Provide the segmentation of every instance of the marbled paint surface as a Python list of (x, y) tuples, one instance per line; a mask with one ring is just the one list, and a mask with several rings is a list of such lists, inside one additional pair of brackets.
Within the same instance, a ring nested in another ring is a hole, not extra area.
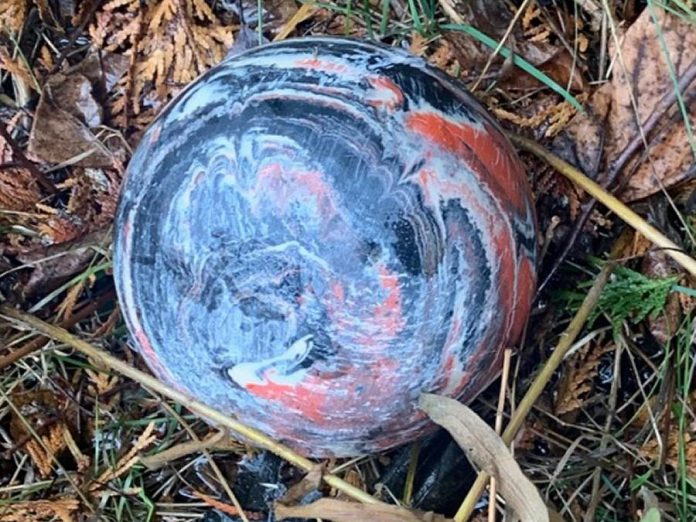
[(311, 38), (263, 46), (226, 60), (188, 87), (161, 114), (142, 139), (129, 167), (119, 208), (115, 263), (118, 294), (133, 338), (156, 376), (307, 454), (347, 456), (382, 450), (414, 439), (430, 427), (415, 405), (420, 392), (435, 392), (470, 400), (498, 374), (502, 349), (517, 339), (527, 317), (535, 283), (535, 218), (530, 191), (521, 164), (497, 125), (458, 83), (401, 50), (340, 38)]

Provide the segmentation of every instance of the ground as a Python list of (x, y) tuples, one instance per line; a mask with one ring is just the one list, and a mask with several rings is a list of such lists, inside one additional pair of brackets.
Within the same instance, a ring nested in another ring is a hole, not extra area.
[[(177, 92), (222, 59), (230, 49), (304, 35), (345, 34), (403, 47), (463, 82), (512, 135), (524, 136), (560, 161), (568, 161), (629, 207), (601, 204), (566, 175), (568, 170), (515, 139), (534, 192), (539, 226), (539, 287), (523, 340), (512, 348), (503, 376), (470, 406), (489, 426), (521, 423), (502, 439), (513, 443), (513, 465), (494, 433), (483, 431), (480, 444), (498, 454), (498, 517), (508, 508), (523, 509), (505, 484), (515, 473), (515, 460), (526, 478), (523, 482), (564, 520), (691, 520), (695, 519), (696, 419), (694, 412), (694, 329), (696, 230), (696, 138), (696, 11), (691, 1), (664, 2), (403, 0), (330, 1), (314, 4), (285, 0), (241, 3), (209, 0), (95, 1), (4, 0), (0, 8), (0, 303), (0, 445), (0, 520), (267, 520), (274, 499), (289, 507), (324, 496), (349, 501), (346, 483), (378, 499), (422, 511), (371, 511), (356, 504), (318, 504), (299, 515), (345, 520), (428, 520), (423, 510), (454, 517), (476, 476), (464, 453), (445, 431), (395, 451), (349, 460), (329, 459), (318, 469), (287, 456), (297, 466), (212, 428), (191, 407), (166, 398), (167, 391), (123, 375), (117, 366), (80, 347), (79, 339), (108, 352), (127, 367), (148, 371), (139, 354), (131, 348), (113, 289), (111, 235), (120, 186), (132, 152), (150, 122)], [(44, 323), (54, 324), (75, 335), (40, 336)], [(338, 485), (319, 485), (321, 468), (343, 479)], [(485, 520), (490, 505), (485, 493), (472, 516)], [(477, 466), (489, 469), (474, 450), (468, 454)], [(660, 237), (645, 231), (646, 222), (656, 228)]]

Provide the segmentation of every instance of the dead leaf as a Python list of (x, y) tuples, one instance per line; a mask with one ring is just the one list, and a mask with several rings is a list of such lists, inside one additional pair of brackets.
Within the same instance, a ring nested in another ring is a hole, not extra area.
[(421, 57), (425, 55), (428, 49), (429, 44), (428, 40), (422, 35), (414, 30), (411, 35), (411, 41), (409, 46), (409, 50), (413, 55)]
[(142, 2), (138, 0), (112, 0), (105, 3), (96, 14), (89, 31), (95, 45), (102, 50), (130, 57), (131, 62), (126, 75), (116, 86), (117, 95), (112, 99), (109, 109), (116, 123), (123, 127), (127, 125), (140, 129), (148, 124), (159, 109), (184, 86), (224, 58), (233, 41), (233, 27), (222, 24), (205, 0), (164, 0), (160, 2)]
[(57, 164), (67, 162), (86, 167), (107, 167), (113, 165), (113, 160), (110, 152), (97, 138), (90, 129), (99, 126), (102, 121), (102, 110), (93, 95), (91, 82), (84, 75), (77, 73), (64, 74), (58, 72), (46, 82), (36, 111), (27, 150), (34, 156), (45, 162)]
[[(680, 464), (683, 452), (686, 471), (689, 476), (696, 476), (696, 435), (690, 431), (686, 431), (681, 438), (677, 429), (672, 429), (667, 438), (663, 443), (666, 447), (665, 458), (665, 462), (675, 470), (680, 469)], [(659, 462), (662, 454), (663, 446), (655, 439), (649, 439), (639, 450), (640, 455), (652, 462)]]
[[(655, 22), (650, 8), (645, 8), (641, 15), (626, 32), (619, 50), (614, 49), (611, 57), (613, 65), (611, 81), (600, 88), (591, 96), (589, 113), (577, 115), (566, 130), (567, 135), (556, 143), (556, 149), (567, 159), (591, 174), (598, 158), (603, 157), (602, 165), (607, 173), (619, 172), (624, 187), (617, 193), (624, 201), (632, 201), (649, 196), (660, 190), (660, 184), (670, 187), (687, 179), (696, 154), (689, 141), (682, 117), (674, 100), (674, 86), (662, 44), (669, 50), (669, 58), (674, 67), (677, 78), (692, 78), (696, 72), (696, 33), (692, 24), (654, 6)], [(692, 120), (696, 112), (696, 82), (683, 80), (688, 85), (681, 90)], [(643, 144), (640, 131), (642, 126), (650, 147), (650, 158), (643, 158)], [(635, 97), (636, 114), (631, 96)], [(606, 137), (602, 132), (606, 126)]]
[(422, 394), (418, 406), (425, 411), (434, 422), (447, 429), (474, 464), (495, 478), (499, 491), (509, 505), (523, 521), (543, 522), (549, 520), (549, 513), (537, 489), (524, 474), (499, 435), (468, 407), (453, 399), (432, 394)]
[(39, 188), (32, 174), (26, 169), (10, 167), (12, 168), (0, 168), (0, 207), (5, 210), (16, 211), (27, 211), (32, 210), (35, 204), (39, 202), (42, 198)]
[(32, 296), (37, 290), (48, 291), (60, 285), (70, 277), (85, 269), (88, 264), (93, 260), (96, 253), (95, 249), (107, 245), (111, 239), (110, 230), (102, 229), (89, 234), (76, 241), (66, 244), (60, 244), (18, 253), (17, 260), (34, 268), (23, 290), (23, 297)]
[(78, 64), (69, 70), (69, 74), (80, 74), (84, 76), (88, 79), (98, 95), (103, 96), (110, 92), (127, 71), (129, 63), (128, 57), (124, 55), (98, 51), (96, 48), (91, 48), (86, 57)]
[(288, 518), (318, 518), (335, 522), (364, 522), (368, 520), (383, 522), (446, 522), (450, 520), (441, 515), (412, 511), (402, 507), (384, 504), (364, 504), (324, 498), (310, 504), (290, 507), (280, 504), (275, 505), (275, 516), (280, 520)]

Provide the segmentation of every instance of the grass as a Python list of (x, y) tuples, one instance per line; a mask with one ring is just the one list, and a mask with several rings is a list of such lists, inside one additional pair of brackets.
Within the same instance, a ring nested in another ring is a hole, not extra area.
[[(516, 450), (522, 467), (568, 520), (581, 520), (577, 512), (596, 500), (595, 520), (606, 521), (630, 520), (641, 488), (646, 488), (671, 506), (664, 520), (696, 520), (696, 487), (690, 466), (692, 424), (696, 422), (693, 410), (694, 338), (693, 314), (683, 317), (673, 338), (663, 346), (656, 345), (649, 331), (649, 320), (665, 317), (667, 300), (676, 293), (694, 298), (696, 290), (673, 277), (652, 280), (641, 273), (639, 262), (629, 261), (627, 266), (618, 268), (602, 295), (593, 321), (574, 345), (563, 366), (568, 367), (582, 349), (595, 350), (610, 344), (617, 345), (620, 374), (611, 373), (615, 352), (604, 354), (589, 379), (593, 392), (571, 415), (557, 415), (552, 408), (557, 382), (553, 381), (537, 403)], [(202, 437), (209, 427), (196, 415), (121, 378), (101, 390), (89, 372), (99, 373), (92, 362), (55, 342), (0, 372), (0, 387), (8, 394), (21, 389), (46, 388), (79, 409), (84, 446), (90, 449), (91, 464), (82, 478), (88, 483), (114, 467), (149, 425), (154, 425), (158, 443), (144, 450), (145, 454), (159, 452), (191, 439), (189, 428)], [(195, 455), (182, 458), (154, 473), (137, 463), (104, 486), (107, 492), (96, 506), (104, 520), (147, 521), (161, 519), (166, 512), (175, 521), (195, 520), (211, 508), (191, 495), (198, 489), (229, 503), (225, 489), (207, 461)], [(416, 33), (435, 43), (441, 40), (443, 30), (464, 33), (490, 49), (499, 49), (500, 55), (577, 109), (583, 110), (576, 97), (553, 79), (473, 25), (449, 22), (434, 0), (403, 0), (403, 14), (396, 16), (393, 0), (320, 3), (343, 18), (342, 27), (345, 33), (363, 29), (367, 37), (400, 44)], [(581, 293), (575, 293), (577, 272), (559, 282), (564, 300), (539, 309), (534, 328), (520, 351), (509, 396), (519, 398), (529, 386), (524, 378), (541, 364), (574, 310)], [(17, 479), (12, 485), (0, 484), (0, 507), (20, 501), (75, 493), (60, 472), (48, 479), (37, 478), (31, 459), (21, 450), (10, 455)], [(50, 318), (52, 305), (71, 288), (97, 275), (107, 282), (110, 263), (102, 251), (89, 267), (34, 302), (30, 310)], [(339, 476), (373, 477), (370, 486), (379, 480), (379, 459), (363, 458), (349, 464), (331, 463), (342, 467)], [(119, 347), (119, 355), (135, 365), (143, 364), (125, 348), (125, 327), (119, 323), (98, 340), (105, 346)], [(233, 485), (244, 450), (212, 454), (226, 481)], [(659, 454), (644, 451), (652, 441), (663, 440), (676, 432), (675, 462), (660, 462)], [(77, 331), (87, 335), (105, 322), (112, 308), (107, 307), (80, 324)], [(685, 1), (664, 2), (665, 7), (685, 20), (696, 23), (696, 15)], [(23, 345), (35, 332), (16, 333), (5, 324), (1, 333), (8, 337), (7, 346)], [(484, 414), (493, 414), (495, 400), (485, 394), (475, 406)], [(613, 378), (620, 399), (615, 412), (606, 407)], [(682, 119), (689, 121), (683, 93), (676, 94)], [(599, 257), (607, 247), (606, 241), (594, 240), (592, 253)], [(411, 465), (406, 498), (411, 497), (416, 464)], [(3, 427), (0, 436), (6, 447), (13, 445), (13, 439)], [(6, 403), (0, 404), (0, 421), (12, 415)], [(594, 267), (581, 262), (583, 278), (596, 272)], [(598, 490), (592, 490), (593, 475), (599, 467)], [(674, 65), (670, 63), (670, 78), (677, 89)], [(540, 167), (526, 157), (530, 172)], [(696, 155), (693, 131), (688, 127), (689, 138)], [(682, 229), (684, 243), (696, 248)], [(68, 458), (64, 465), (72, 472), (74, 465)], [(653, 418), (641, 422), (647, 410)], [(689, 215), (682, 220), (689, 227)]]

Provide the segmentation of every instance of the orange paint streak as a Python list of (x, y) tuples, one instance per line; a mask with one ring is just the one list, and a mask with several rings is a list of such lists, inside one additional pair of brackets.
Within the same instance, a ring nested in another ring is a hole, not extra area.
[(334, 297), (339, 303), (343, 303), (345, 300), (345, 291), (343, 285), (338, 281), (333, 281), (331, 285), (331, 291)]
[(317, 57), (308, 58), (297, 60), (293, 63), (296, 67), (334, 73), (347, 73), (349, 70), (347, 66), (333, 62), (321, 59)]
[(377, 108), (384, 108), (392, 112), (404, 104), (404, 96), (402, 90), (391, 80), (384, 76), (368, 76), (367, 79), (370, 84), (375, 90), (374, 96), (368, 97), (367, 102), (371, 105)]
[(381, 288), (386, 291), (386, 298), (379, 304), (374, 307), (373, 312), (373, 321), (385, 331), (383, 332), (393, 337), (404, 327), (404, 320), (401, 314), (401, 299), (398, 276), (393, 274), (382, 264), (378, 265), (379, 281)]
[(534, 266), (528, 258), (524, 257), (521, 261), (519, 267), (516, 302), (514, 308), (514, 318), (508, 343), (513, 343), (517, 341), (521, 335), (528, 316), (529, 315), (536, 285), (536, 275)]
[(502, 331), (507, 332), (510, 326), (513, 312), (513, 303), (517, 282), (515, 279), (517, 261), (514, 249), (514, 240), (507, 231), (502, 230), (492, 231), (492, 241), (494, 245), (494, 250), (499, 266), (497, 273), (497, 282), (498, 310), (503, 315), (505, 322), (502, 326)]
[[(332, 199), (332, 190), (330, 185), (326, 183), (320, 171), (286, 171), (281, 164), (270, 164), (259, 170), (256, 186), (254, 190), (256, 194), (263, 194), (272, 200), (282, 215), (288, 210), (290, 201), (294, 200), (304, 205), (313, 203), (322, 219), (330, 219), (336, 215), (336, 206)], [(272, 197), (267, 193), (272, 191), (276, 197)]]
[(138, 324), (134, 324), (134, 335), (144, 358), (147, 359), (148, 365), (159, 378), (164, 380), (181, 391), (184, 390), (179, 383), (175, 382), (171, 375), (162, 364), (156, 354), (147, 336), (142, 328)]
[[(321, 381), (313, 384), (305, 381), (293, 385), (279, 383), (269, 380), (262, 384), (250, 383), (246, 385), (246, 389), (256, 397), (283, 404), (292, 410), (300, 412), (306, 418), (316, 423), (321, 424), (325, 416), (325, 395), (322, 390), (321, 385)], [(308, 379), (315, 380), (310, 375)]]
[[(495, 185), (491, 187), (501, 201), (508, 201), (519, 212), (525, 213), (525, 200), (523, 196), (529, 192), (528, 184), (520, 162), (513, 156), (507, 153), (509, 146), (497, 130), (488, 127), (482, 131), (470, 125), (457, 123), (432, 112), (419, 111), (410, 113), (406, 117), (406, 127), (413, 132), (435, 143), (444, 149), (465, 160), (470, 156), (469, 149), (480, 160), (493, 178)], [(489, 180), (481, 180), (490, 185)]]

